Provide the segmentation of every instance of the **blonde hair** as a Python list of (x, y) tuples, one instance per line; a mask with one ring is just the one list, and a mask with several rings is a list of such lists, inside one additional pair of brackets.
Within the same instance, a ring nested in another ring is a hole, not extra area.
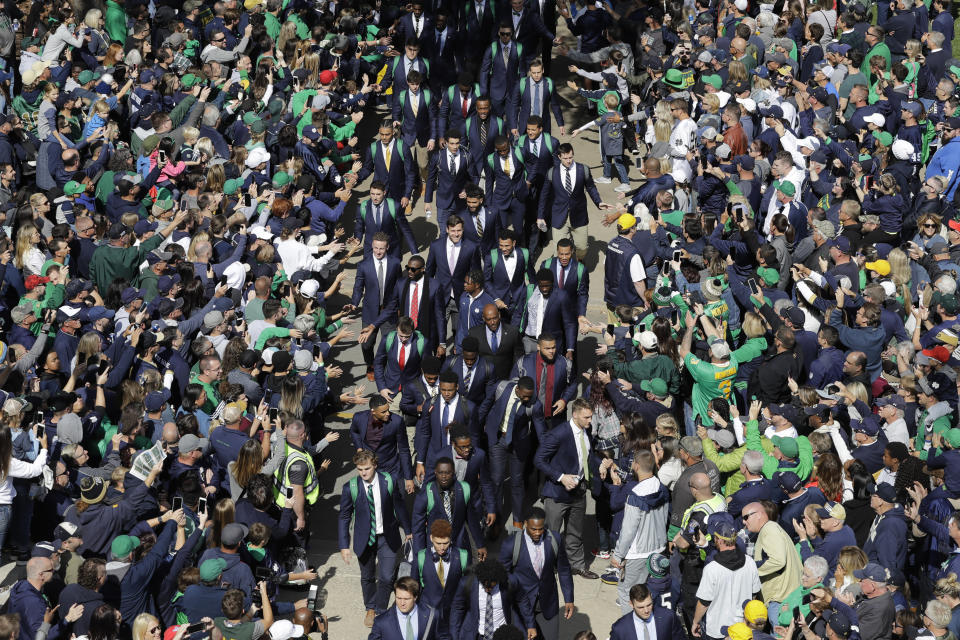
[(289, 40), (300, 40), (297, 36), (297, 24), (291, 21), (287, 21), (282, 25), (280, 33), (277, 40), (277, 45), (276, 49), (279, 51), (284, 51)]
[[(34, 247), (33, 234), (39, 232), (36, 226), (30, 222), (22, 225), (18, 232), (14, 260), (14, 264), (20, 269), (24, 269), (25, 265), (25, 256)], [(31, 203), (36, 196), (41, 194), (35, 194), (31, 199)]]
[(766, 328), (764, 324), (762, 316), (752, 311), (750, 311), (745, 314), (742, 324), (742, 330), (748, 338), (755, 338), (764, 336), (766, 332)]
[(95, 112), (99, 115), (104, 115), (109, 114), (110, 110), (109, 104), (103, 99), (99, 99), (93, 104), (93, 108)]
[(720, 105), (719, 97), (715, 94), (709, 93), (703, 96), (702, 103), (704, 109), (707, 113), (714, 114), (718, 113)]
[(86, 26), (94, 30), (99, 29), (99, 21), (103, 15), (101, 9), (93, 8), (87, 11), (83, 21)]
[(210, 137), (202, 137), (197, 140), (194, 146), (195, 151), (206, 155), (209, 160), (217, 156)]
[(672, 415), (664, 413), (658, 416), (655, 423), (655, 429), (659, 435), (668, 436), (676, 436), (679, 431), (679, 426), (676, 420)]
[(745, 65), (740, 61), (734, 60), (729, 63), (728, 70), (728, 79), (729, 83), (742, 82), (749, 85), (749, 77)]
[(223, 187), (226, 180), (224, 169), (222, 164), (217, 164), (209, 167), (207, 171), (207, 176), (206, 189), (215, 193), (223, 192)]
[(867, 404), (870, 402), (865, 386), (860, 382), (851, 382), (846, 385), (847, 390), (857, 399)]
[(198, 142), (199, 136), (199, 129), (192, 127), (185, 127), (183, 130), (183, 134), (184, 142), (190, 145), (194, 145)]
[(99, 335), (95, 332), (91, 331), (86, 333), (81, 336), (78, 342), (76, 352), (78, 359), (82, 356), (90, 359), (101, 351), (101, 343)]
[(836, 570), (843, 573), (844, 576), (849, 576), (856, 581), (853, 572), (864, 568), (868, 562), (868, 558), (864, 552), (857, 546), (846, 546), (841, 549), (837, 558)]
[(196, 249), (197, 245), (204, 242), (209, 242), (210, 238), (206, 231), (197, 231), (191, 240), (190, 244), (186, 253), (187, 260), (191, 262), (197, 262)]
[(317, 87), (320, 68), (320, 61), (319, 54), (312, 51), (304, 55), (300, 63), (301, 67), (307, 70), (308, 74), (306, 85), (309, 87)]
[(145, 640), (147, 639), (150, 628), (156, 625), (160, 625), (160, 621), (154, 615), (147, 613), (140, 613), (134, 620), (132, 626), (132, 636), (133, 640)]
[(904, 45), (904, 49), (906, 57), (913, 61), (921, 52), (921, 44), (919, 40), (913, 39), (908, 39)]
[(665, 120), (657, 120), (654, 125), (654, 136), (656, 141), (661, 142), (668, 142), (672, 132), (672, 123)]

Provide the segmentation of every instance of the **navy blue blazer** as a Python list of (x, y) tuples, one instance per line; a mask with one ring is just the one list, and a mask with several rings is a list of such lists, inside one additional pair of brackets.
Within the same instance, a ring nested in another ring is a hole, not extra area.
[(416, 171), (409, 145), (405, 144), (400, 145), (398, 140), (394, 139), (389, 171), (386, 167), (382, 144), (378, 141), (371, 144), (367, 150), (364, 165), (357, 174), (360, 183), (372, 174), (375, 180), (383, 182), (387, 188), (387, 196), (399, 202), (404, 197), (410, 198), (413, 190)]
[[(445, 301), (442, 297), (442, 289), (436, 279), (424, 276), (420, 287), (417, 291), (418, 301), (418, 312), (415, 327), (426, 338), (428, 350), (432, 352), (441, 341), (445, 339), (445, 324), (444, 319)], [(398, 317), (409, 316), (411, 298), (413, 291), (412, 281), (408, 278), (403, 278), (396, 289), (396, 300), (394, 304)]]
[(496, 15), (498, 10), (493, 0), (483, 0), (483, 11), (481, 20), (477, 18), (476, 3), (472, 0), (467, 0), (460, 5), (457, 23), (460, 27), (462, 36), (460, 43), (461, 49), (461, 56), (463, 60), (471, 60), (486, 46), (495, 38), (495, 30), (499, 27)]
[(562, 287), (560, 287), (559, 273), (562, 268), (558, 259), (554, 257), (549, 258), (543, 261), (540, 266), (541, 269), (548, 269), (554, 273), (555, 286), (560, 290), (564, 291), (569, 299), (577, 301), (577, 316), (585, 316), (589, 295), (589, 271), (575, 259), (574, 255), (568, 264)]
[[(554, 392), (553, 396), (554, 402), (558, 399), (563, 399), (569, 404), (577, 394), (578, 387), (576, 379), (568, 383), (569, 372), (566, 358), (558, 352), (554, 364)], [(511, 374), (511, 379), (526, 376), (533, 378), (537, 389), (537, 396), (541, 395), (539, 387), (540, 382), (536, 374), (536, 358), (539, 353), (535, 352), (525, 355), (517, 361)]]
[(357, 239), (363, 239), (363, 257), (366, 258), (372, 255), (372, 247), (373, 235), (380, 230), (389, 236), (388, 254), (399, 260), (402, 259), (401, 236), (412, 254), (417, 253), (417, 244), (409, 222), (398, 202), (386, 197), (381, 204), (382, 210), (380, 224), (375, 224), (372, 201), (368, 198), (361, 203), (356, 212), (354, 235)]
[[(425, 188), (424, 202), (432, 203), (435, 192), (438, 211), (455, 207), (459, 200), (459, 196), (470, 179), (472, 171), (472, 164), (469, 154), (462, 148), (457, 151), (457, 173), (451, 174), (449, 168), (449, 153), (447, 149), (439, 149), (430, 158), (428, 165), (428, 176)], [(445, 132), (440, 130), (438, 137), (443, 136)]]
[(512, 279), (508, 275), (504, 261), (504, 257), (500, 252), (498, 247), (485, 253), (483, 257), (485, 284), (485, 289), (493, 298), (502, 300), (509, 308), (523, 300), (527, 283), (535, 281), (535, 273), (527, 251), (515, 247), (514, 252), (517, 259), (517, 264)]
[[(450, 623), (449, 629), (452, 637), (457, 638), (471, 639), (476, 637), (479, 629), (479, 597), (487, 598), (487, 594), (475, 576), (460, 581), (460, 588), (455, 596), (451, 610)], [(522, 623), (515, 609), (516, 585), (513, 578), (498, 586), (504, 616), (506, 623), (521, 628)]]
[[(540, 40), (552, 40), (556, 37), (547, 27), (539, 14), (539, 10), (533, 10), (525, 6), (522, 11), (515, 30), (515, 39), (522, 46), (521, 69), (525, 70), (529, 67), (529, 63), (536, 57)], [(503, 16), (503, 20), (509, 20), (512, 25), (514, 23), (512, 12), (508, 12)]]
[(420, 88), (419, 95), (418, 112), (414, 116), (413, 109), (413, 103), (414, 97), (409, 90), (402, 91), (398, 97), (393, 103), (392, 114), (393, 119), (400, 122), (400, 137), (408, 147), (412, 147), (415, 143), (425, 147), (429, 141), (436, 138), (437, 107), (432, 92)]
[[(450, 444), (447, 440), (447, 431), (442, 425), (442, 414), (443, 400), (439, 394), (426, 404), (417, 423), (414, 441), (417, 462), (425, 463), (435, 457), (440, 457), (433, 455), (444, 449), (449, 449)], [(466, 426), (475, 440), (478, 436), (475, 420), (475, 405), (459, 395), (453, 414), (448, 416), (448, 424), (455, 421)]]
[[(515, 326), (504, 323), (501, 323), (500, 339), (495, 353), (491, 348), (487, 335), (486, 325), (473, 327), (468, 334), (477, 338), (480, 349), (480, 356), (487, 360), (493, 365), (496, 382), (508, 379), (510, 371), (516, 362), (523, 354), (522, 338)], [(493, 396), (488, 395), (488, 399)]]
[(734, 518), (739, 519), (741, 515), (743, 508), (748, 504), (765, 500), (778, 501), (780, 492), (772, 482), (764, 478), (760, 478), (762, 479), (746, 481), (742, 483), (737, 491), (733, 493), (727, 507), (727, 512), (731, 514)]
[(487, 393), (492, 393), (491, 386), (496, 384), (494, 368), (491, 362), (482, 356), (478, 356), (473, 368), (473, 374), (471, 378), (469, 388), (464, 385), (463, 359), (461, 355), (446, 358), (441, 371), (451, 370), (457, 375), (459, 382), (458, 393), (466, 398), (476, 406), (480, 406), (486, 398)]
[[(430, 88), (436, 92), (443, 90), (443, 88), (455, 83), (462, 66), (459, 41), (460, 35), (449, 16), (444, 37), (436, 30), (435, 26), (428, 31), (423, 32), (420, 40), (425, 55), (431, 62)], [(443, 131), (438, 129), (438, 135), (442, 137)]]
[[(339, 549), (350, 549), (350, 524), (353, 519), (353, 550), (356, 555), (361, 555), (367, 547), (371, 525), (370, 512), (362, 479), (357, 478), (358, 487), (357, 502), (361, 504), (358, 509), (354, 503), (349, 481), (343, 485), (340, 506), (338, 530)], [(410, 530), (410, 518), (406, 509), (398, 478), (393, 478), (393, 492), (387, 492), (387, 483), (384, 471), (378, 470), (377, 475), (379, 480), (380, 498), (384, 535), (391, 549), (397, 551), (402, 543), (400, 527), (405, 531)]]
[[(390, 104), (395, 101), (400, 92), (408, 88), (408, 84), (406, 79), (407, 73), (407, 61), (405, 53), (393, 58), (388, 62), (386, 72), (380, 83), (381, 87), (385, 90), (392, 85), (393, 91), (393, 99)], [(412, 69), (420, 72), (425, 80), (429, 81), (430, 73), (426, 62), (420, 55), (413, 60)]]
[[(468, 461), (463, 481), (470, 485), (471, 491), (471, 505), (478, 509), (482, 506), (486, 513), (496, 513), (496, 508), (494, 487), (489, 472), (488, 458), (484, 450), (475, 445)], [(451, 445), (434, 452), (426, 465), (424, 482), (429, 482), (435, 479), (434, 471), (435, 461), (442, 457), (448, 457), (454, 460), (458, 456)]]
[(463, 291), (463, 283), (466, 275), (471, 269), (480, 269), (479, 247), (474, 243), (466, 239), (462, 239), (457, 261), (453, 268), (449, 265), (446, 246), (447, 238), (442, 236), (431, 243), (426, 266), (426, 276), (437, 279), (442, 291), (441, 298), (445, 306), (452, 293), (455, 300), (458, 300)]
[(361, 318), (364, 325), (372, 324), (378, 327), (395, 316), (396, 312), (394, 307), (395, 299), (394, 292), (397, 287), (401, 273), (401, 264), (399, 259), (388, 254), (385, 258), (383, 303), (380, 305), (380, 295), (376, 264), (371, 253), (371, 257), (362, 259), (357, 268), (351, 303), (356, 306), (362, 302)]
[[(563, 355), (566, 350), (575, 349), (578, 327), (577, 318), (573, 304), (565, 292), (555, 288), (547, 300), (543, 321), (541, 325), (541, 334), (550, 333), (556, 337), (558, 344), (558, 355)], [(514, 301), (512, 323), (518, 326), (522, 335), (525, 331), (528, 320), (527, 314), (529, 298), (536, 292), (530, 288), (536, 285), (531, 285), (522, 290), (520, 298)]]
[(563, 172), (559, 163), (552, 168), (545, 179), (539, 203), (537, 218), (546, 221), (555, 229), (561, 229), (569, 217), (571, 225), (576, 228), (588, 225), (588, 214), (586, 196), (589, 195), (595, 205), (599, 206), (602, 201), (590, 172), (582, 163), (576, 162), (575, 182), (572, 186), (572, 193), (568, 193), (563, 182)]
[[(508, 65), (504, 67), (502, 43), (498, 40), (485, 46), (479, 76), (480, 93), (488, 95), (495, 104), (505, 102), (512, 94), (518, 84), (521, 73), (526, 67), (521, 67), (521, 61), (518, 55), (518, 43), (514, 41), (510, 43), (510, 50), (508, 58)], [(527, 46), (521, 45), (521, 53), (526, 55)]]
[[(539, 578), (536, 573), (525, 540), (521, 540), (517, 562), (510, 571), (518, 586), (518, 610), (527, 628), (535, 628), (535, 618), (538, 602), (545, 618), (551, 619), (557, 616), (560, 610), (557, 583), (558, 577), (565, 602), (574, 602), (574, 586), (570, 567), (562, 537), (556, 531), (544, 531), (540, 544), (543, 548), (543, 567)], [(511, 568), (515, 538), (525, 534), (521, 531), (510, 535), (503, 543), (500, 549), (500, 563)], [(554, 557), (553, 546), (547, 536), (552, 536), (557, 543), (557, 553)]]
[[(396, 605), (394, 605), (375, 618), (368, 640), (404, 640), (404, 636), (399, 624)], [(429, 630), (426, 625), (430, 619), (431, 608), (426, 605), (418, 603), (418, 625), (417, 638), (428, 638), (433, 638), (437, 636), (440, 613), (435, 611)]]
[(481, 256), (485, 256), (491, 251), (496, 249), (498, 245), (498, 236), (501, 228), (500, 219), (496, 212), (490, 208), (485, 206), (480, 207), (483, 214), (483, 233), (482, 238), (477, 230), (476, 222), (474, 215), (470, 213), (465, 204), (460, 204), (454, 213), (464, 220), (464, 237), (480, 247)]
[[(422, 354), (426, 352), (426, 339), (419, 331), (415, 331), (410, 341), (411, 345), (402, 370), (399, 365), (399, 350), (401, 342), (395, 330), (382, 337), (374, 359), (374, 375), (378, 390), (389, 389), (395, 393), (399, 391), (401, 386), (408, 384), (414, 380), (420, 375)], [(387, 350), (387, 341), (393, 342)]]
[(497, 136), (509, 134), (504, 120), (491, 114), (488, 118), (489, 123), (486, 144), (481, 144), (480, 131), (481, 119), (475, 114), (468, 117), (465, 123), (465, 134), (467, 146), (470, 154), (474, 181), (479, 183), (479, 177), (484, 170), (483, 164), (487, 156), (494, 151), (494, 140)]
[[(687, 636), (675, 612), (658, 606), (654, 606), (653, 614), (657, 637), (659, 639), (686, 640)], [(632, 611), (617, 620), (611, 627), (610, 640), (642, 640), (637, 636), (635, 623), (633, 619), (634, 615)]]
[(522, 201), (527, 197), (526, 170), (522, 155), (514, 148), (509, 148), (512, 177), (507, 176), (503, 168), (503, 159), (495, 152), (488, 155), (485, 161), (485, 192), (487, 196), (486, 203), (493, 209), (499, 212), (510, 209), (515, 199)]
[[(574, 438), (569, 420), (549, 430), (541, 439), (534, 458), (534, 464), (545, 476), (541, 494), (544, 499), (550, 498), (559, 503), (573, 502), (574, 496), (558, 480), (561, 475), (566, 474), (576, 475), (579, 471), (579, 447)], [(584, 431), (590, 446), (589, 459), (584, 464), (592, 469), (596, 467), (596, 454), (589, 431)]]
[[(524, 458), (542, 437), (545, 431), (545, 423), (542, 403), (534, 397), (531, 405), (525, 406), (519, 402), (514, 405), (514, 410), (508, 421), (507, 432), (502, 436), (507, 446), (511, 446), (519, 457)], [(495, 445), (500, 437), (499, 431), (503, 420), (507, 412), (507, 404), (516, 387), (516, 382), (508, 381), (498, 399), (495, 392), (490, 393), (480, 411), (480, 417), (485, 426), (488, 451)]]
[[(392, 41), (399, 44), (395, 47), (401, 51), (401, 57), (404, 50), (403, 45), (407, 40), (412, 38), (421, 39), (425, 38), (433, 29), (434, 22), (432, 16), (428, 15), (428, 11), (424, 11), (421, 15), (421, 29), (419, 37), (414, 26), (414, 17), (412, 12), (403, 14), (396, 25), (396, 35)], [(425, 56), (427, 52), (423, 51), (421, 53)]]
[(484, 307), (488, 304), (495, 304), (494, 298), (487, 291), (481, 291), (480, 295), (475, 298), (466, 292), (462, 293), (458, 302), (458, 310), (457, 325), (455, 337), (455, 343), (456, 351), (459, 353), (463, 339), (466, 337), (470, 329), (483, 324), (482, 312)]
[[(452, 545), (448, 550), (447, 558), (448, 564), (442, 587), (437, 574), (433, 546), (422, 550), (424, 557), (422, 574), (420, 568), (418, 555), (414, 556), (411, 568), (411, 577), (419, 581), (421, 587), (420, 602), (434, 608), (443, 621), (449, 621), (449, 612), (465, 568), (461, 566), (461, 557), (460, 548)], [(467, 561), (469, 567), (470, 557), (468, 546)]]
[(537, 140), (538, 146), (536, 156), (532, 152), (530, 139), (523, 133), (517, 141), (516, 148), (522, 155), (526, 169), (526, 178), (531, 184), (531, 195), (539, 192), (549, 169), (555, 165), (555, 156), (551, 149), (555, 151), (559, 143), (547, 133), (542, 133)]
[[(443, 506), (438, 484), (434, 481), (423, 485), (414, 500), (412, 524), (413, 546), (415, 551), (426, 548), (428, 544), (428, 535), (430, 527), (435, 520), (448, 518)], [(460, 482), (454, 481), (453, 487), (452, 516), (452, 541), (454, 545), (463, 548), (469, 548), (470, 543), (467, 537), (467, 526), (475, 540), (484, 541), (477, 511), (467, 503), (463, 488)], [(433, 492), (433, 508), (428, 513), (428, 491)]]
[(441, 137), (445, 137), (447, 131), (452, 130), (459, 131), (462, 137), (466, 134), (466, 119), (472, 116), (476, 117), (476, 100), (480, 97), (478, 84), (467, 95), (467, 115), (463, 115), (463, 94), (455, 83), (445, 89), (442, 93), (438, 113), (438, 132)]
[(428, 398), (428, 394), (422, 375), (415, 380), (404, 386), (401, 393), (400, 409), (404, 416), (408, 426), (414, 426), (420, 417), (420, 412), (417, 408), (423, 404)]
[[(510, 109), (507, 116), (511, 123), (511, 128), (516, 129), (521, 135), (525, 132), (527, 121), (532, 112), (533, 101), (535, 92), (532, 81), (528, 76), (520, 79), (510, 101)], [(541, 104), (540, 115), (543, 120), (543, 131), (549, 133), (551, 129), (551, 111), (556, 121), (558, 126), (564, 126), (564, 121), (559, 100), (557, 99), (556, 86), (553, 81), (544, 76), (541, 80), (540, 95)]]
[[(411, 480), (413, 476), (409, 446), (405, 428), (402, 419), (399, 415), (392, 415), (383, 428), (383, 436), (376, 450), (379, 471), (393, 474), (395, 482), (402, 480)], [(371, 417), (369, 409), (353, 414), (350, 429), (351, 441), (355, 449), (363, 449), (372, 450), (365, 440)]]

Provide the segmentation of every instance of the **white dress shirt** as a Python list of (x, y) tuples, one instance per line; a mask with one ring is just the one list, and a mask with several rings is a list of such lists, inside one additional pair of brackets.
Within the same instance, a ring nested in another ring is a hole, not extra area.
[(372, 485), (376, 515), (375, 532), (378, 534), (384, 534), (381, 498), (379, 484), (379, 476), (375, 474), (373, 481), (369, 483), (362, 481), (363, 485), (363, 496), (365, 501), (367, 498), (368, 487)]
[(517, 254), (516, 250), (512, 250), (509, 256), (505, 256), (501, 254), (503, 259), (503, 263), (508, 276), (508, 279), (512, 281), (517, 267)]
[[(638, 640), (657, 640), (656, 628), (655, 624), (654, 617), (651, 613), (649, 618), (645, 621), (635, 614), (632, 615)], [(644, 635), (644, 628), (645, 626), (649, 637)]]
[(506, 405), (503, 419), (500, 428), (501, 433), (506, 434), (508, 429), (510, 415), (514, 412), (516, 404), (519, 402), (519, 398), (516, 394), (516, 390), (514, 389)]
[[(516, 158), (512, 157), (512, 154), (508, 154), (507, 156), (498, 156), (502, 169), (511, 180), (516, 170)], [(509, 158), (509, 165), (506, 163)]]
[(540, 335), (544, 317), (544, 312), (546, 303), (539, 289), (535, 288), (533, 293), (530, 299), (527, 303), (527, 321), (525, 333), (526, 335), (535, 339)]
[(446, 162), (448, 169), (452, 160), (454, 168), (454, 174), (459, 170), (459, 154), (455, 154), (449, 151), (447, 152)]
[(576, 189), (577, 181), (576, 162), (569, 167), (566, 167), (561, 164), (561, 182), (564, 189), (566, 189), (567, 177), (569, 175), (571, 190)]
[[(493, 625), (494, 629), (498, 629), (506, 623), (499, 587), (495, 587), (492, 593), (492, 604), (494, 609), (493, 616)], [(486, 618), (486, 607), (488, 594), (482, 587), (478, 587), (478, 594), (479, 605), (478, 612), (478, 633), (482, 636), (486, 635), (484, 626)]]
[(403, 353), (405, 366), (409, 362), (411, 345), (412, 345), (412, 339), (405, 343), (400, 342), (398, 345), (398, 349), (397, 360), (399, 364), (400, 358), (400, 354)]

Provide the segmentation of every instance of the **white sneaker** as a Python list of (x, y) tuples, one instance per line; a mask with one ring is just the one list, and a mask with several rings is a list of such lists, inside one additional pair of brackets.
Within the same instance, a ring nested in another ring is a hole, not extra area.
[(594, 182), (598, 184), (610, 184), (612, 181), (612, 179), (608, 177), (604, 177), (600, 177), (594, 178)]
[(616, 192), (624, 193), (630, 191), (632, 187), (628, 184), (622, 184), (617, 187), (613, 190)]

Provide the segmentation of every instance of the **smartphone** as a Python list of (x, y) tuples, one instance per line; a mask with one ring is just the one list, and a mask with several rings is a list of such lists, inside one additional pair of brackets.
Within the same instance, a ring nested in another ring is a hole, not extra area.
[(172, 501), (171, 511), (175, 511), (182, 508), (182, 496), (175, 496)]
[(276, 408), (270, 408), (269, 411), (269, 419), (272, 423), (273, 422), (277, 419), (278, 415), (278, 409)]
[(165, 151), (161, 150), (159, 151), (158, 152), (158, 162), (161, 164), (166, 163), (166, 155)]
[(251, 195), (248, 193), (243, 195), (243, 206), (248, 207), (250, 207), (252, 203)]
[(206, 512), (207, 508), (207, 499), (202, 497), (198, 499), (198, 513), (201, 513)]
[(273, 574), (269, 568), (265, 567), (255, 567), (255, 576), (258, 581), (263, 580), (268, 580), (272, 578)]
[(286, 491), (286, 499), (291, 500), (293, 499), (294, 495), (294, 491), (292, 487), (288, 487)]
[(676, 262), (681, 260), (682, 252), (681, 250), (675, 250), (673, 253), (672, 257), (672, 261)]
[(318, 590), (318, 585), (312, 584), (309, 589), (308, 593), (307, 604), (307, 608), (312, 611), (315, 610)]
[(614, 324), (607, 324), (606, 329), (607, 333), (611, 335), (614, 335)]
[(224, 273), (219, 280), (218, 287), (222, 287), (226, 285), (227, 283), (227, 277)]
[(205, 627), (205, 623), (199, 622), (187, 626), (186, 634), (191, 634), (203, 631)]
[(672, 324), (676, 325), (679, 321), (680, 317), (678, 309), (673, 309), (671, 315), (671, 320)]
[(321, 345), (319, 344), (314, 344), (313, 347), (313, 355), (315, 359), (321, 355)]
[(98, 367), (97, 376), (102, 375), (108, 370), (110, 366), (110, 362), (106, 359), (102, 359)]
[(38, 439), (44, 437), (45, 429), (45, 425), (41, 423), (37, 425), (36, 436)]
[(755, 278), (748, 279), (748, 284), (752, 293), (755, 294), (760, 294), (761, 290), (758, 283)]
[(35, 423), (37, 424), (41, 424), (41, 425), (45, 423), (44, 415), (42, 411), (37, 411), (35, 414)]

